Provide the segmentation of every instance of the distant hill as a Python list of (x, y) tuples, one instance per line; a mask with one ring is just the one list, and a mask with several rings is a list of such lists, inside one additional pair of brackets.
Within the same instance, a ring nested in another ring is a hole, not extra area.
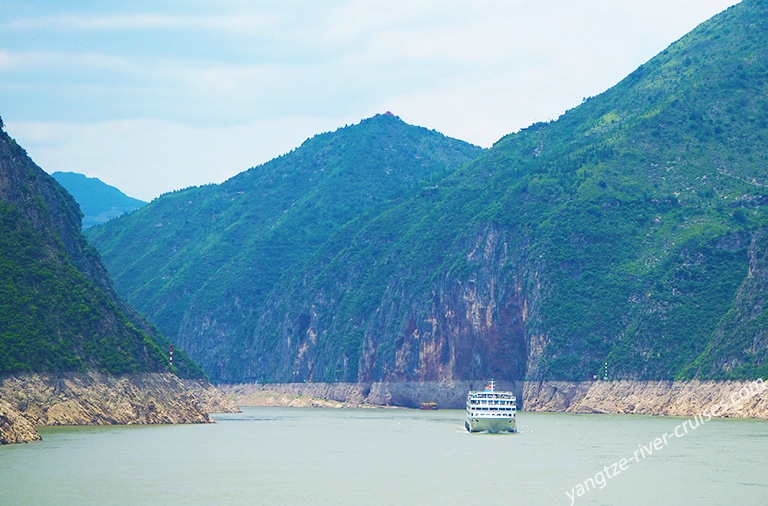
[[(441, 167), (432, 161), (447, 159), (443, 149), (459, 146), (399, 140), (417, 133), (385, 116), (312, 139), (293, 152), (219, 186), (193, 189), (164, 197), (137, 212), (88, 231), (124, 295), (201, 362), (212, 379), (220, 381), (406, 381), (500, 379), (622, 379), (751, 378), (768, 375), (768, 31), (768, 1), (744, 0), (692, 31), (610, 89), (548, 123), (540, 123), (507, 136), (483, 153), (471, 150)], [(415, 159), (435, 167), (429, 172), (412, 172)], [(394, 188), (385, 182), (408, 181)]]
[(118, 189), (103, 182), (97, 178), (88, 177), (82, 174), (70, 172), (55, 172), (51, 174), (75, 199), (79, 205), (83, 215), (82, 223), (84, 228), (103, 223), (123, 214), (131, 212), (143, 206), (146, 202), (127, 196)]
[[(71, 195), (32, 161), (21, 147), (0, 129), (0, 375), (29, 372), (95, 371), (113, 374), (166, 371), (170, 369), (167, 357), (168, 341), (118, 297), (95, 249), (88, 245), (81, 231), (80, 210)], [(180, 351), (174, 358), (175, 371), (184, 376), (202, 377), (202, 371)]]
[(85, 231), (92, 244), (96, 245), (123, 295), (217, 378), (239, 379), (240, 349), (258, 323), (264, 302), (272, 292), (280, 293), (297, 271), (302, 271), (329, 238), (353, 222), (369, 218), (435, 183), (480, 154), (483, 149), (424, 128), (408, 125), (392, 114), (382, 114), (338, 130), (313, 137), (291, 152), (240, 174), (221, 184), (189, 189), (165, 195), (133, 213)]

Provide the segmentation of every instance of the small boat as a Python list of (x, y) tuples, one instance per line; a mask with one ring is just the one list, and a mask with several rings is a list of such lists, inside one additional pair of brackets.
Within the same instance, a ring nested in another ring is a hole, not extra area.
[(512, 392), (504, 391), (495, 391), (495, 382), (493, 380), (481, 391), (470, 391), (467, 398), (465, 428), (470, 432), (488, 432), (492, 433), (511, 432), (517, 432), (516, 421), (516, 397)]
[(420, 404), (420, 408), (418, 409), (425, 410), (436, 410), (438, 409), (437, 404), (436, 402), (421, 402)]

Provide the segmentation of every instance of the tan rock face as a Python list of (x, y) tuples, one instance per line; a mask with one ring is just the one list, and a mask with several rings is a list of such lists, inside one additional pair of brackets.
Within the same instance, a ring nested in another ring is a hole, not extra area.
[(89, 373), (39, 374), (18, 375), (5, 378), (0, 382), (0, 443), (14, 443), (41, 439), (34, 426), (67, 425), (157, 424), (212, 423), (207, 413), (238, 410), (218, 390), (206, 382), (197, 381), (186, 384), (176, 376), (166, 373), (149, 373), (120, 376), (113, 376), (90, 372)]
[(599, 413), (692, 416), (705, 413), (722, 417), (761, 418), (768, 419), (768, 384), (761, 381), (693, 381), (605, 381), (573, 383), (569, 382), (531, 382), (525, 384), (523, 404), (527, 411), (562, 411), (578, 413)]
[(8, 403), (0, 399), (0, 444), (10, 444), (28, 442), (40, 440), (41, 436), (36, 430), (33, 424), (26, 419), (21, 413)]
[(36, 374), (7, 378), (0, 387), (0, 396), (18, 408), (36, 425), (98, 425), (121, 424), (191, 423), (207, 423), (211, 421), (202, 410), (194, 396), (186, 389), (181, 381), (171, 374), (151, 373), (127, 376), (111, 376), (94, 373), (68, 373), (60, 375), (48, 375)]

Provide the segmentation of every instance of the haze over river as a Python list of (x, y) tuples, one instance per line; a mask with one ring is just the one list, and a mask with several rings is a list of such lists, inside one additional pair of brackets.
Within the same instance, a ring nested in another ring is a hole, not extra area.
[(506, 435), (468, 434), (463, 427), (463, 410), (427, 411), (392, 409), (245, 408), (242, 414), (216, 415), (216, 425), (42, 428), (44, 442), (0, 447), (0, 505), (8, 505), (370, 505), (469, 505), (473, 504), (524, 505), (697, 505), (713, 504), (764, 505), (768, 499), (768, 421), (713, 419), (703, 424), (687, 423), (685, 418), (620, 415), (581, 415), (520, 412), (518, 418), (519, 433)]

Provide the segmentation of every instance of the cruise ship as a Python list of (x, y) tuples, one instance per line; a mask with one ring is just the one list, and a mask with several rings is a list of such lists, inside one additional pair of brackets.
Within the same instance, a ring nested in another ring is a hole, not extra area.
[(517, 432), (516, 423), (516, 397), (512, 392), (504, 391), (495, 391), (495, 385), (493, 380), (481, 391), (470, 391), (467, 398), (465, 428), (470, 432), (489, 432), (493, 433), (508, 432)]

